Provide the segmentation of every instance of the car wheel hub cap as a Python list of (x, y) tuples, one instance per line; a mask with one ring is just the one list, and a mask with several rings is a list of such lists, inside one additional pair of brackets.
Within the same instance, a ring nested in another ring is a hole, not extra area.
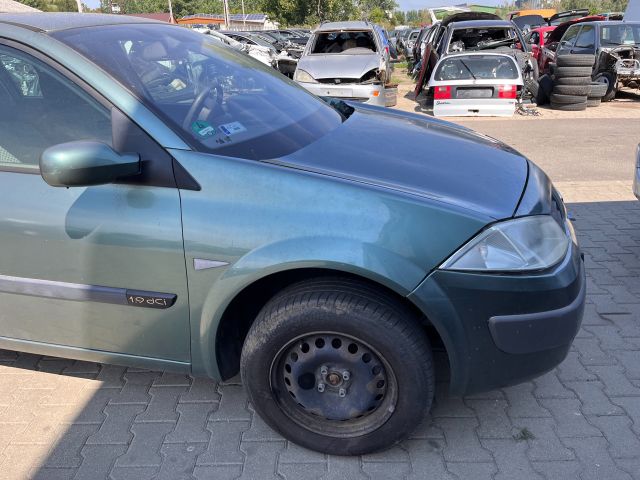
[(384, 401), (388, 383), (387, 372), (379, 356), (363, 343), (355, 339), (337, 334), (317, 334), (307, 336), (291, 343), (282, 351), (274, 379), (277, 383), (282, 385), (297, 407), (305, 413), (327, 420), (343, 422), (368, 416), (377, 409)]

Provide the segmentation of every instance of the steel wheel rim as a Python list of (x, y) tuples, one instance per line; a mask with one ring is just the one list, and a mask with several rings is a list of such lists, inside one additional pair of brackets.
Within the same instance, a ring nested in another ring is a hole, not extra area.
[(282, 412), (293, 421), (304, 428), (320, 435), (338, 437), (356, 437), (372, 432), (384, 424), (395, 411), (398, 393), (397, 380), (391, 367), (383, 356), (363, 340), (339, 332), (315, 332), (297, 337), (286, 344), (275, 357), (270, 370), (272, 392)]

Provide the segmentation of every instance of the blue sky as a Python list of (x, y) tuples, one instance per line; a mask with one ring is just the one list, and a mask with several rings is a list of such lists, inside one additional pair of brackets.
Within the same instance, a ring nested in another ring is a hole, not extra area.
[[(414, 10), (432, 7), (464, 3), (464, 0), (395, 0), (399, 5), (399, 10)], [(505, 3), (504, 0), (485, 0), (473, 2), (484, 5), (501, 5)], [(99, 0), (84, 0), (84, 3), (93, 8), (99, 6)], [(209, 12), (213, 14), (217, 12)]]

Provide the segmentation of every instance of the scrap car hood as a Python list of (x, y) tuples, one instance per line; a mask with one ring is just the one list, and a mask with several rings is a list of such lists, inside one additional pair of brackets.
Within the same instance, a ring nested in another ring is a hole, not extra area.
[(527, 181), (528, 161), (516, 151), (498, 141), (459, 126), (438, 120), (423, 119), (415, 115), (380, 110), (354, 105), (355, 110), (343, 124), (321, 139), (277, 162), (297, 168), (349, 179), (408, 193), (472, 210), (495, 219), (501, 219), (513, 216)]
[(330, 54), (326, 55), (318, 54), (303, 56), (298, 63), (298, 67), (311, 75), (314, 79), (339, 78), (348, 78), (359, 79), (367, 72), (381, 67), (381, 56), (375, 53), (369, 54)]

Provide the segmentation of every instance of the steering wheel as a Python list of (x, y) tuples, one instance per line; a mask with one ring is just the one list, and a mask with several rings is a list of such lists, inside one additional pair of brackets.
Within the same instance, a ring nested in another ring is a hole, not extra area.
[(185, 130), (189, 130), (192, 123), (198, 116), (204, 107), (207, 99), (211, 94), (214, 89), (216, 92), (215, 107), (222, 108), (223, 96), (222, 86), (218, 83), (213, 87), (204, 87), (196, 97), (183, 122), (183, 127)]

